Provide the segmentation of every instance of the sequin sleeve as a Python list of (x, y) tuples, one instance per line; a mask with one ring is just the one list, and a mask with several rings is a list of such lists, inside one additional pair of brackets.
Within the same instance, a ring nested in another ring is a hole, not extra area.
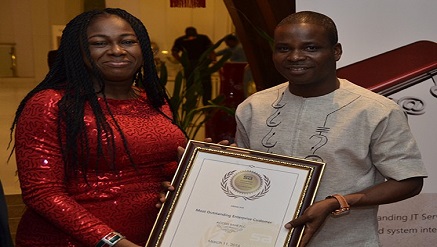
[(64, 169), (59, 142), (57, 135), (58, 131), (57, 126), (57, 104), (61, 96), (57, 91), (51, 90), (47, 90), (37, 94), (28, 101), (17, 124), (15, 132), (15, 148), (18, 172), (23, 199), (28, 208), (34, 211), (53, 224), (86, 245), (94, 245), (105, 235), (113, 230), (89, 212), (69, 196), (66, 187)]

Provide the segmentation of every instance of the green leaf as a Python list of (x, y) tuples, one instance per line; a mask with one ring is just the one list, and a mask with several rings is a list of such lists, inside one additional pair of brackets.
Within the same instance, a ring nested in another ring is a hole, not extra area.
[(211, 74), (215, 73), (216, 72), (222, 68), (227, 61), (228, 61), (232, 54), (229, 52), (230, 53), (225, 53), (219, 60), (210, 67), (207, 69), (206, 73)]

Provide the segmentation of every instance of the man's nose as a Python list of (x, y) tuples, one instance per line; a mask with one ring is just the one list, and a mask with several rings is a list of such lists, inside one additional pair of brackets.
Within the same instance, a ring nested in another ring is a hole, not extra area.
[(291, 50), (287, 57), (288, 60), (293, 61), (297, 61), (305, 59), (305, 57), (302, 51), (298, 49), (293, 49), (295, 50)]

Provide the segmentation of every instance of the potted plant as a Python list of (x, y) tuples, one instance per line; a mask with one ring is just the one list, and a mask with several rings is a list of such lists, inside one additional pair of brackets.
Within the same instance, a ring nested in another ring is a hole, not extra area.
[[(223, 95), (218, 95), (217, 97), (210, 100), (208, 105), (203, 105), (201, 100), (203, 95), (202, 78), (209, 76), (221, 69), (226, 61), (230, 58), (231, 54), (227, 53), (220, 57), (219, 61), (214, 61), (210, 59), (210, 55), (216, 48), (220, 46), (224, 39), (222, 38), (202, 54), (197, 65), (188, 78), (185, 78), (183, 69), (178, 72), (175, 78), (173, 91), (170, 95), (170, 106), (177, 124), (185, 131), (188, 138), (195, 139), (195, 137), (204, 123), (210, 119), (215, 111), (221, 110), (233, 116), (236, 110), (225, 106), (221, 103), (226, 99)], [(168, 78), (167, 69), (164, 62), (160, 67), (160, 79), (162, 84), (166, 85)], [(181, 64), (184, 69), (191, 66), (186, 52), (184, 50), (181, 57)]]

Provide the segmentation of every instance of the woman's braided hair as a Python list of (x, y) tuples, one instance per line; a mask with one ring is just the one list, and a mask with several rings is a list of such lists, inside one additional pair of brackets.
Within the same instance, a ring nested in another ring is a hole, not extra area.
[[(18, 107), (11, 129), (11, 137), (18, 120), (28, 100), (38, 92), (48, 89), (62, 90), (65, 92), (58, 104), (59, 111), (58, 124), (58, 139), (61, 147), (67, 175), (74, 175), (80, 169), (85, 175), (90, 161), (89, 145), (84, 117), (85, 104), (89, 105), (95, 117), (97, 128), (98, 148), (97, 160), (103, 157), (102, 133), (111, 137), (108, 146), (112, 158), (111, 165), (115, 169), (115, 146), (113, 132), (118, 131), (122, 137), (126, 151), (133, 165), (135, 165), (130, 154), (127, 144), (122, 131), (117, 124), (114, 131), (109, 124), (98, 101), (97, 95), (93, 86), (93, 78), (98, 80), (103, 90), (105, 86), (99, 71), (91, 59), (87, 36), (87, 29), (92, 20), (101, 15), (115, 15), (121, 17), (129, 23), (135, 32), (142, 50), (143, 64), (133, 79), (138, 87), (144, 89), (150, 102), (155, 109), (160, 112), (160, 108), (168, 99), (164, 86), (160, 82), (157, 74), (150, 40), (146, 29), (140, 20), (124, 10), (115, 8), (107, 8), (103, 10), (94, 10), (85, 12), (77, 16), (68, 23), (64, 29), (55, 62), (43, 81), (27, 94)], [(91, 61), (91, 71), (84, 62), (84, 55), (87, 61)], [(111, 112), (108, 108), (112, 121), (116, 122)], [(60, 127), (65, 125), (65, 131)]]

